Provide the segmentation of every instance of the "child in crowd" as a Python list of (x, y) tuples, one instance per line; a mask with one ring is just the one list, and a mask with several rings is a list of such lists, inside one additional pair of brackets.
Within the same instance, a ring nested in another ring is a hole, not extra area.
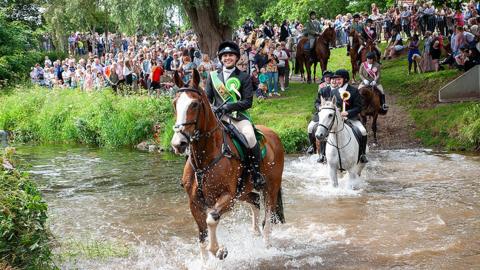
[[(260, 70), (260, 74), (258, 76), (258, 81), (259, 83), (256, 91), (257, 97), (263, 99), (267, 97), (268, 88), (267, 85), (268, 81), (268, 77), (266, 73), (266, 69), (265, 68), (261, 68)], [(254, 72), (252, 73), (257, 74), (257, 71), (254, 69), (253, 68)]]
[(416, 60), (419, 56), (420, 58), (419, 43), (419, 38), (417, 34), (414, 34), (412, 38), (411, 39), (409, 46), (408, 59), (408, 73), (411, 74), (411, 68), (413, 63), (414, 71), (416, 74), (417, 72), (417, 62)]

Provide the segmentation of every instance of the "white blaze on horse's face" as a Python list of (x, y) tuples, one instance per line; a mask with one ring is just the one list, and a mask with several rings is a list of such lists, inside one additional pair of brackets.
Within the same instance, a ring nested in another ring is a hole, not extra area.
[(176, 102), (176, 122), (174, 128), (174, 134), (172, 139), (171, 144), (176, 154), (182, 154), (185, 150), (188, 143), (188, 139), (180, 132), (185, 130), (185, 126), (184, 124), (188, 122), (187, 118), (188, 110), (190, 106), (194, 100), (188, 96), (186, 92), (181, 93)]

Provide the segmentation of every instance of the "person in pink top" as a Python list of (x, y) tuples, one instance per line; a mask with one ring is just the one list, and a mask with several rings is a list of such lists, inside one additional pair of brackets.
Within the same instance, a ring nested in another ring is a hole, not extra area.
[(456, 26), (460, 26), (463, 27), (465, 23), (464, 18), (464, 14), (460, 11), (462, 10), (457, 10), (454, 16), (455, 24)]

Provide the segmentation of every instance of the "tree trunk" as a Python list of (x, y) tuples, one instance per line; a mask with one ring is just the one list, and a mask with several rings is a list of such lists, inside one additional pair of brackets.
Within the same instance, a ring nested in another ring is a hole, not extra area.
[[(225, 40), (230, 40), (232, 31), (231, 26), (220, 23), (219, 12), (219, 0), (207, 0), (205, 4), (201, 5), (191, 5), (188, 0), (183, 0), (182, 3), (193, 27), (193, 29), (197, 35), (199, 46), (202, 52), (207, 53), (211, 58), (216, 57), (217, 50), (220, 43)], [(224, 5), (230, 8), (234, 8), (233, 6), (234, 0), (225, 0)]]

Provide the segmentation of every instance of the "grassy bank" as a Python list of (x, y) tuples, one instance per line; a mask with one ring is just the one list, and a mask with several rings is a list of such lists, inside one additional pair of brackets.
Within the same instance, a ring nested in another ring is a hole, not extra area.
[[(159, 140), (163, 148), (168, 148), (172, 133), (172, 108), (170, 99), (156, 99), (139, 96), (120, 97), (105, 91), (98, 93), (85, 93), (69, 90), (51, 90), (27, 87), (28, 89), (16, 89), (7, 94), (0, 95), (0, 129), (12, 130), (18, 142), (67, 143), (80, 143), (111, 147), (130, 146), (145, 140), (152, 140), (154, 131), (152, 127), (156, 124), (160, 125)], [(480, 126), (478, 103), (437, 104), (438, 89), (459, 75), (456, 69), (430, 73), (408, 75), (406, 55), (395, 60), (383, 61), (382, 76), (381, 82), (388, 93), (396, 95), (398, 102), (408, 110), (415, 121), (418, 130), (411, 130), (427, 146), (437, 146), (452, 150), (465, 150), (470, 151), (479, 149)], [(317, 85), (292, 82), (288, 90), (282, 93), (282, 97), (260, 101), (256, 101), (251, 113), (256, 124), (263, 124), (272, 128), (279, 134), (288, 153), (301, 151), (307, 144), (306, 127), (311, 116)], [(350, 62), (345, 53), (345, 48), (333, 50), (329, 64), (329, 69), (350, 68)]]
[(382, 83), (386, 91), (397, 96), (400, 104), (408, 109), (416, 124), (415, 136), (421, 139), (422, 143), (427, 146), (443, 148), (449, 150), (474, 151), (480, 150), (480, 106), (478, 102), (472, 102), (441, 104), (438, 101), (438, 90), (450, 81), (461, 75), (456, 69), (420, 74), (414, 74), (408, 75), (407, 70), (407, 61), (405, 56), (397, 59), (389, 61), (384, 61), (382, 77)]
[(130, 96), (124, 97), (115, 95), (108, 90), (92, 93), (85, 93), (78, 90), (52, 90), (36, 87), (26, 89), (16, 90), (7, 95), (0, 96), (0, 129), (10, 130), (14, 133), (14, 137), (17, 142), (64, 143), (79, 143), (111, 147), (130, 146), (148, 138), (153, 138), (153, 125), (160, 125), (160, 139), (163, 145), (168, 145), (172, 114), (172, 108), (169, 98), (158, 99), (141, 96)]
[(52, 262), (51, 243), (51, 236), (46, 224), (47, 220), (47, 204), (43, 201), (42, 196), (34, 183), (25, 172), (20, 171), (14, 168), (12, 162), (13, 149), (7, 149), (7, 152), (0, 151), (0, 269), (12, 269), (11, 267), (16, 267), (14, 269), (55, 269)]

